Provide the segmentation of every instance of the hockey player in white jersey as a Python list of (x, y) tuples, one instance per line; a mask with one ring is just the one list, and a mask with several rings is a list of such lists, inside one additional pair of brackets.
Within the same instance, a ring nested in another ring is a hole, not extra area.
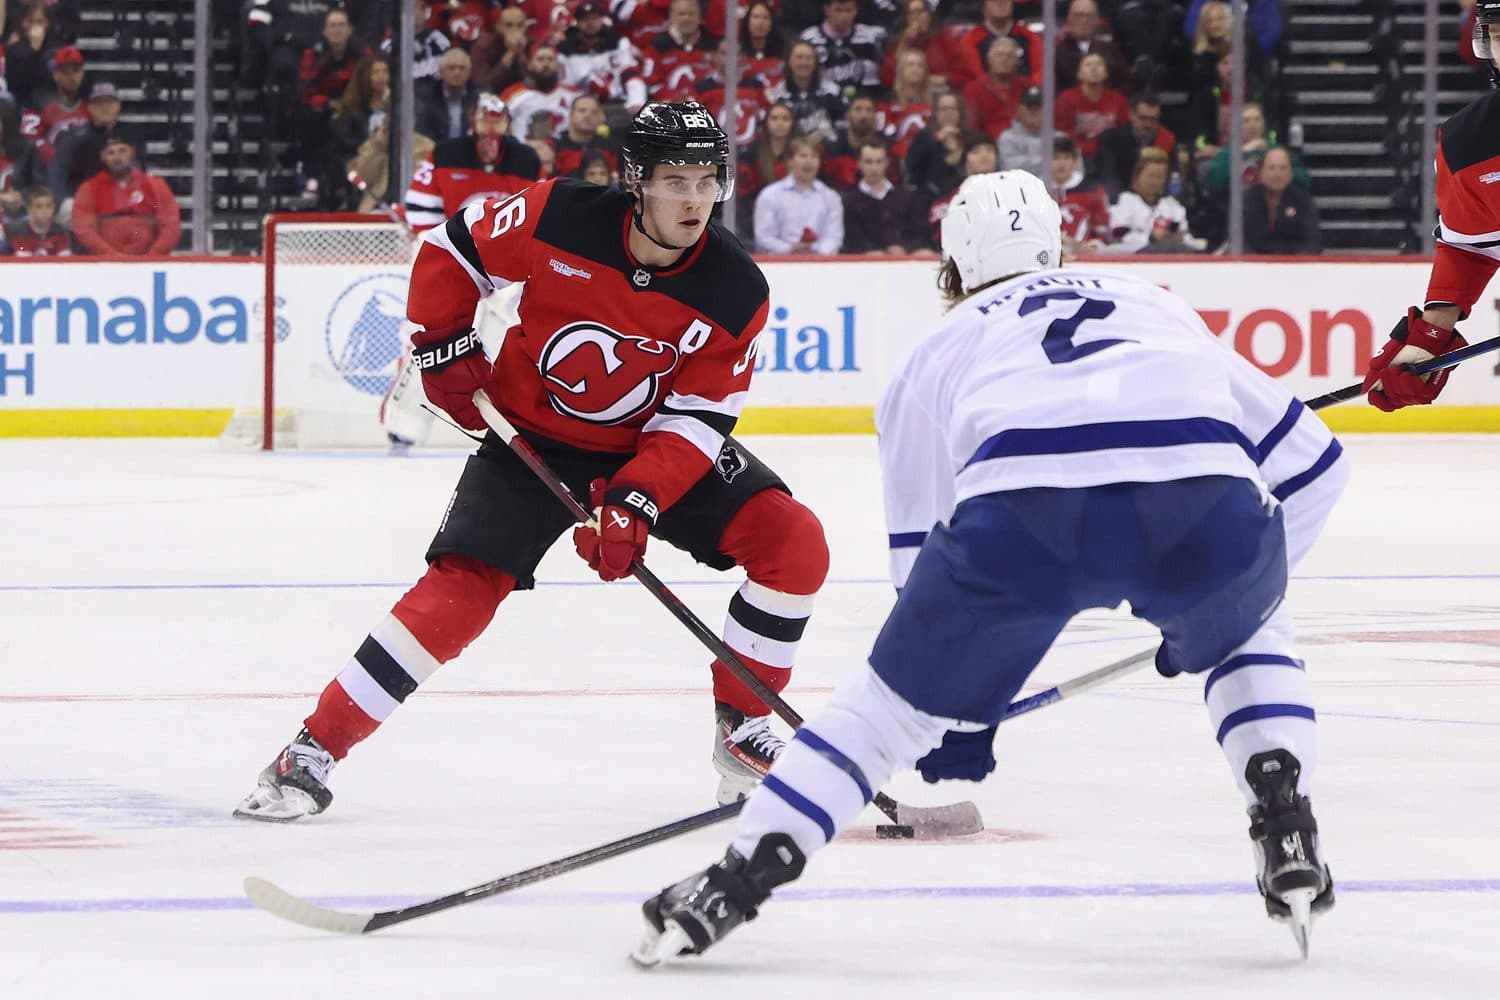
[(1192, 309), (1162, 289), (1106, 270), (1060, 269), (1060, 211), (1036, 177), (1012, 171), (966, 178), (941, 225), (944, 264), (938, 285), (956, 304), (899, 369), (876, 410), (896, 601), (865, 665), (839, 687), (826, 710), (806, 723), (745, 806), (724, 859), (646, 901), (647, 933), (632, 956), (643, 966), (702, 952), (755, 913), (774, 888), (799, 876), (807, 859), (849, 825), (897, 771), (916, 767), (926, 779), (983, 779), (995, 766), (992, 743), (1002, 713), (1068, 621), (1083, 609), (1121, 605), (1162, 631), (1157, 667), (1163, 674), (1204, 673), (1209, 722), (1249, 810), (1259, 886), (1269, 916), (1289, 920), (1305, 957), (1311, 918), (1335, 900), (1307, 793), (1318, 757), (1312, 691), (1294, 644), (1292, 616), (1283, 600), (1289, 569), (1308, 551), (1348, 479), (1340, 447), (1324, 424), (1283, 388), (1217, 342)]

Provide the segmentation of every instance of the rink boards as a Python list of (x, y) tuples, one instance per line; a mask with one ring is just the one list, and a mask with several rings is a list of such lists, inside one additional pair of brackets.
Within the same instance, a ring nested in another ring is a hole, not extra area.
[[(10, 268), (0, 294), (0, 436), (216, 435), (234, 411), (256, 405), (260, 395), (264, 328), (264, 269), (258, 260), (200, 259), (133, 262), (26, 262)], [(740, 426), (745, 432), (866, 432), (872, 429), (871, 410), (892, 365), (943, 310), (934, 283), (935, 261), (839, 258), (823, 261), (772, 259), (762, 264), (772, 287), (772, 308), (758, 351), (752, 401)], [(1354, 383), (1397, 319), (1424, 291), (1430, 263), (1426, 259), (1200, 260), (1105, 261), (1184, 296), (1221, 340), (1304, 398)], [(406, 278), (396, 268), (340, 263), (308, 268), (277, 286), (278, 408), (308, 399), (349, 413), (375, 415), (401, 346), (401, 302)], [(1438, 405), (1389, 415), (1356, 404), (1325, 413), (1336, 430), (1500, 430), (1500, 384), (1494, 363), (1479, 360), (1459, 369)], [(1464, 330), (1471, 342), (1495, 335), (1497, 298), (1484, 296)]]

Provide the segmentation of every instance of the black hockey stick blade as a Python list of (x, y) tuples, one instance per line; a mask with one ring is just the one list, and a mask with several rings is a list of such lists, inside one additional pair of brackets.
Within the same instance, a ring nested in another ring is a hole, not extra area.
[[(1426, 374), (1455, 366), (1468, 359), (1500, 348), (1500, 337), (1496, 337), (1449, 352), (1418, 364), (1402, 365), (1403, 370), (1417, 375)], [(1303, 402), (1309, 409), (1316, 410), (1362, 396), (1363, 382), (1353, 384)]]
[[(631, 567), (634, 578), (650, 593), (717, 659), (760, 700), (771, 708), (789, 727), (800, 728), (804, 720), (792, 707), (748, 668), (739, 657), (639, 559)], [(918, 839), (938, 839), (975, 834), (983, 830), (982, 815), (971, 800), (933, 808), (903, 805), (882, 792), (875, 796), (873, 804), (894, 823), (911, 826)], [(473, 401), (486, 423), (512, 450), (568, 509), (579, 523), (592, 523), (593, 515), (568, 488), (566, 484), (526, 442), (481, 389), (473, 393)]]
[(734, 818), (743, 808), (746, 800), (740, 800), (547, 863), (502, 877), (429, 901), (387, 911), (350, 913), (322, 906), (289, 893), (269, 881), (253, 876), (244, 879), (244, 892), (256, 906), (282, 919), (318, 930), (355, 936), (517, 889), (692, 832)]

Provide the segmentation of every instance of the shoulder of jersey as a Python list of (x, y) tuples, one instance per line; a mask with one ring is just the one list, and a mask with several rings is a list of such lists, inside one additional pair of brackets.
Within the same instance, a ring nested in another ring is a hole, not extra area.
[(1447, 120), (1442, 127), (1441, 138), (1443, 157), (1452, 173), (1456, 173), (1465, 168), (1500, 155), (1500, 90), (1496, 90), (1470, 103)]

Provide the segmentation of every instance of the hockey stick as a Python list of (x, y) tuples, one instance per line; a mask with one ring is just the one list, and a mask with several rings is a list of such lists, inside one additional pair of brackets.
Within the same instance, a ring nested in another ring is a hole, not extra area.
[[(350, 913), (318, 905), (294, 895), (263, 879), (252, 876), (243, 881), (244, 892), (256, 906), (275, 916), (314, 929), (351, 935), (362, 935), (400, 923), (531, 885), (734, 818), (745, 807), (744, 799), (584, 851), (428, 901), (386, 911)], [(1092, 689), (1154, 661), (1154, 647), (1065, 682), (1040, 693), (1011, 703), (1002, 717), (1002, 723)]]
[[(1496, 337), (1449, 352), (1420, 363), (1401, 366), (1402, 370), (1414, 374), (1422, 375), (1452, 367), (1471, 358), (1500, 348), (1500, 337)], [(1305, 401), (1304, 405), (1313, 410), (1319, 409), (1355, 398), (1363, 395), (1363, 382), (1349, 385), (1343, 388)]]
[[(745, 665), (741, 659), (638, 559), (632, 565), (632, 575), (760, 700), (769, 706), (784, 721), (795, 729), (802, 725), (803, 718)], [(976, 833), (984, 828), (977, 806), (968, 801), (934, 807), (917, 807), (902, 804), (881, 792), (873, 799), (876, 807), (898, 825), (912, 827), (912, 834), (923, 839), (939, 839)], [(483, 390), (476, 390), (473, 401), (490, 428), (543, 482), (581, 524), (597, 525), (593, 515), (495, 407)]]

